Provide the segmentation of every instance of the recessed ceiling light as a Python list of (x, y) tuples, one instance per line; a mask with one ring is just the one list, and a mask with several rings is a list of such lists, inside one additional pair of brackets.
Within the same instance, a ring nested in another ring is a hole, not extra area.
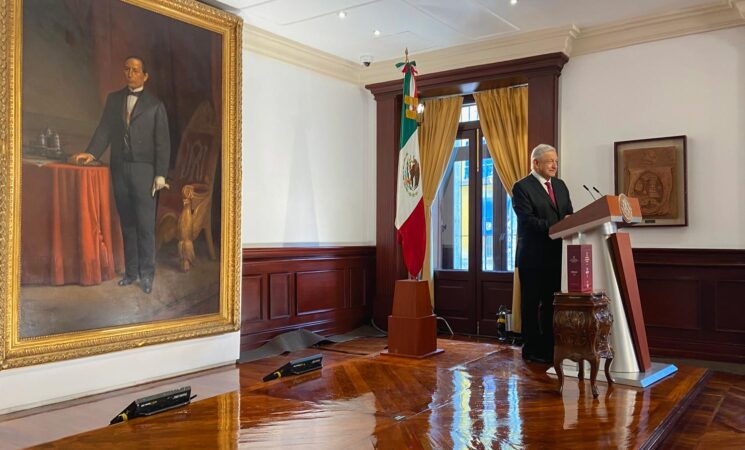
[(381, 35), (381, 34), (380, 30), (376, 29), (373, 32), (374, 36), (377, 37)]
[(339, 19), (343, 19), (347, 17), (347, 13), (344, 11), (339, 11), (338, 14)]
[(510, 0), (510, 4), (512, 5), (516, 5), (518, 1), (519, 0)]

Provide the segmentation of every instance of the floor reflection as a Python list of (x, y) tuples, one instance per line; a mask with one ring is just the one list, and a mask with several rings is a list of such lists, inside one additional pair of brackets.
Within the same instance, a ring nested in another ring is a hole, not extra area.
[(107, 448), (118, 442), (147, 442), (151, 448), (245, 448), (358, 449), (375, 448), (500, 449), (523, 448), (638, 448), (653, 437), (705, 376), (705, 370), (682, 366), (675, 375), (645, 390), (626, 386), (599, 384), (600, 397), (593, 399), (588, 380), (565, 381), (563, 393), (557, 393), (557, 380), (546, 375), (546, 365), (525, 364), (516, 349), (465, 342), (440, 341), (437, 346), (446, 350), (442, 355), (422, 360), (382, 357), (377, 354), (340, 356), (328, 351), (327, 365), (320, 371), (263, 383), (260, 376), (277, 366), (278, 360), (239, 366), (241, 386), (234, 391), (196, 402), (184, 408), (56, 441), (47, 448)]
[[(276, 411), (256, 421), (242, 422), (239, 440), (240, 447), (272, 448), (322, 448), (331, 449), (374, 448), (375, 440), (370, 438), (375, 434), (377, 424), (375, 395), (369, 392), (354, 398), (323, 402), (318, 404), (308, 403), (293, 411)], [(341, 428), (344, 432), (340, 433)]]
[(450, 434), (454, 449), (464, 449), (471, 448), (471, 440), (474, 433), (474, 417), (471, 417), (471, 411), (472, 385), (470, 375), (462, 371), (454, 371), (452, 374), (452, 381), (454, 392), (452, 401), (454, 412), (452, 418), (452, 423), (450, 429)]
[(452, 390), (450, 401), (444, 405), (439, 391), (434, 394), (432, 404), (441, 405), (432, 410), (428, 420), (428, 442), (432, 448), (470, 449), (475, 448), (511, 448), (523, 446), (522, 431), (522, 416), (520, 412), (520, 381), (518, 376), (510, 376), (504, 379), (491, 374), (473, 375), (466, 368), (449, 371)]

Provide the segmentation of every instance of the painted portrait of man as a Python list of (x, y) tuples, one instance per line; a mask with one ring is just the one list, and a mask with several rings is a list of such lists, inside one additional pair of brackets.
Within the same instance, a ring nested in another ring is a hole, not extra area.
[(27, 0), (23, 1), (22, 156), (20, 337), (34, 337), (215, 313), (219, 310), (220, 274), (220, 149), (222, 97), (221, 35), (147, 10), (113, 0)]

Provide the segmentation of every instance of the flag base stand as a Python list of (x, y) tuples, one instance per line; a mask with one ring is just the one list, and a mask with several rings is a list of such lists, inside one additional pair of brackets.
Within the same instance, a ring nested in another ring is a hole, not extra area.
[(387, 350), (382, 351), (379, 355), (389, 358), (400, 358), (419, 359), (423, 359), (444, 352), (444, 350), (438, 348), (434, 350), (434, 351), (420, 355), (412, 355), (400, 353), (391, 353)]
[(388, 317), (388, 350), (381, 353), (381, 356), (390, 356), (420, 359), (442, 353), (442, 349), (437, 348), (436, 316), (433, 314), (430, 300), (428, 282), (417, 280), (397, 280), (395, 285), (392, 315)]

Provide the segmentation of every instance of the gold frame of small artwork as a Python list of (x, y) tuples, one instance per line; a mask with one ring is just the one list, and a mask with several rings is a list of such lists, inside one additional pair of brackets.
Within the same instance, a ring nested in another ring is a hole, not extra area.
[(21, 88), (23, 35), (22, 24), (23, 0), (0, 1), (0, 18), (2, 25), (0, 42), (0, 186), (0, 370), (88, 356), (149, 345), (230, 332), (240, 329), (240, 244), (239, 240), (241, 168), (241, 77), (242, 20), (236, 16), (193, 0), (119, 0), (136, 7), (222, 35), (222, 97), (221, 216), (219, 312), (182, 318), (21, 339), (19, 332), (21, 189)]
[(614, 153), (615, 193), (638, 198), (642, 209), (642, 221), (634, 226), (688, 226), (687, 191), (687, 168), (686, 155), (687, 139), (685, 135), (668, 137), (614, 142)]

